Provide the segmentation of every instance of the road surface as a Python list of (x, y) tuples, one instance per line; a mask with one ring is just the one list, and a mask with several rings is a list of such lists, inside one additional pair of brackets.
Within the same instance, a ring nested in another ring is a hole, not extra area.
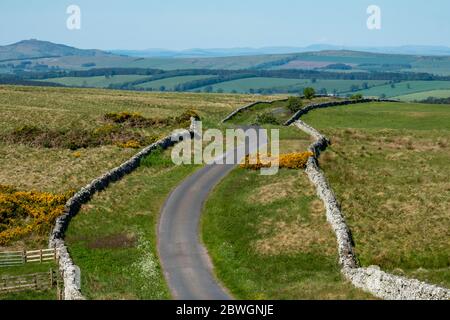
[[(234, 164), (212, 164), (204, 167), (182, 182), (170, 195), (162, 209), (158, 230), (158, 249), (164, 273), (173, 297), (179, 300), (227, 300), (232, 298), (218, 282), (213, 273), (213, 266), (206, 250), (200, 240), (199, 226), (203, 205), (212, 189), (237, 165)], [(255, 151), (257, 145), (241, 144), (238, 148), (245, 148), (246, 153)], [(267, 143), (266, 135), (260, 142)], [(217, 158), (223, 158), (223, 155)]]

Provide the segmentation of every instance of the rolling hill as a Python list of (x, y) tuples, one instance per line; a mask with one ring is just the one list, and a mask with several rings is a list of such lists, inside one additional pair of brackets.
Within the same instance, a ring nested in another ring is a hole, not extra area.
[[(295, 48), (253, 50), (239, 49), (190, 50), (176, 54), (170, 51), (156, 50), (148, 55), (142, 52), (147, 57), (138, 57), (139, 52), (127, 51), (114, 51), (123, 54), (130, 53), (130, 56), (116, 54), (99, 50), (85, 50), (35, 39), (22, 41), (11, 45), (0, 46), (0, 62), (4, 62), (0, 67), (0, 72), (13, 72), (17, 67), (26, 71), (35, 71), (43, 66), (66, 70), (84, 70), (92, 68), (150, 68), (166, 70), (191, 69), (216, 69), (235, 70), (246, 69), (263, 70), (296, 69), (330, 70), (336, 72), (418, 72), (442, 75), (450, 75), (450, 56), (397, 54), (377, 53), (339, 49), (338, 47), (314, 46), (309, 47), (312, 51), (305, 52), (300, 48), (298, 53), (281, 53), (288, 51), (293, 51)], [(27, 65), (23, 67), (23, 62), (28, 59)], [(421, 52), (412, 50), (404, 52)], [(433, 52), (447, 52), (443, 50)]]
[(84, 50), (60, 44), (56, 44), (51, 42), (32, 39), (18, 42), (10, 45), (0, 46), (0, 61), (12, 60), (33, 59), (49, 57), (80, 56), (78, 57), (102, 57), (111, 56), (113, 54), (99, 50)]

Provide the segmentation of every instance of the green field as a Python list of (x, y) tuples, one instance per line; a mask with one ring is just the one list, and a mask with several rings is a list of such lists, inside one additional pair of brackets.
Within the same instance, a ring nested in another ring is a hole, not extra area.
[[(240, 112), (229, 121), (235, 125), (243, 125), (256, 124), (258, 116), (265, 114), (269, 114), (273, 115), (276, 120), (278, 124), (283, 124), (293, 116), (293, 112), (288, 109), (288, 102), (284, 101), (276, 101), (272, 103), (260, 103), (249, 109)], [(307, 106), (311, 104), (322, 103), (330, 101), (339, 100), (339, 98), (329, 97), (323, 97), (317, 98), (317, 97), (310, 100), (302, 99), (302, 105), (303, 107)]]
[[(290, 170), (282, 169), (276, 176), (261, 176), (259, 172), (237, 168), (217, 186), (205, 205), (202, 221), (202, 232), (203, 240), (213, 261), (216, 275), (237, 299), (280, 299), (284, 300), (307, 299), (369, 299), (373, 297), (354, 288), (341, 276), (337, 260), (337, 250), (334, 235), (326, 220), (324, 209), (320, 200), (316, 197), (314, 188), (309, 182), (303, 170)], [(305, 151), (311, 142), (310, 137), (293, 127), (288, 128), (272, 127), (280, 129), (280, 148), (282, 153)]]
[(397, 97), (405, 95), (433, 90), (444, 89), (450, 89), (450, 81), (407, 81), (399, 83), (390, 84), (374, 87), (367, 90), (361, 90), (357, 92), (362, 94), (365, 96), (374, 96), (378, 97), (384, 94), (387, 97)]
[[(448, 160), (450, 153), (450, 106), (392, 103), (371, 103), (312, 111), (302, 119), (317, 128), (331, 138), (332, 146), (322, 156), (320, 162), (341, 204), (355, 241), (355, 251), (363, 266), (377, 265), (387, 271), (450, 287), (450, 244), (448, 234), (450, 220), (448, 215), (450, 195)], [(328, 229), (323, 208), (315, 197), (315, 192), (303, 172), (281, 170), (277, 176), (263, 177), (257, 173), (237, 169), (217, 187), (205, 206), (202, 227), (204, 241), (213, 260), (217, 276), (236, 297), (242, 299), (264, 298), (271, 299), (333, 299), (370, 298), (350, 287), (340, 276), (333, 233)], [(282, 152), (302, 151), (311, 141), (293, 128), (280, 128)], [(252, 118), (249, 112), (234, 119), (239, 122)]]
[(41, 81), (63, 84), (62, 85), (78, 87), (85, 87), (106, 88), (112, 84), (120, 84), (134, 81), (139, 80), (144, 78), (148, 78), (148, 76), (140, 75), (117, 75), (109, 77), (102, 76), (86, 77), (72, 77), (52, 78)]
[[(90, 68), (82, 66), (86, 64), (95, 64), (95, 68), (109, 68), (113, 67), (128, 68), (153, 68), (167, 70), (194, 69), (223, 69), (234, 70), (245, 69), (255, 67), (260, 64), (278, 60), (286, 55), (263, 55), (259, 56), (226, 57), (214, 58), (140, 58), (117, 56), (87, 57), (79, 56), (69, 56), (54, 58), (47, 58), (32, 60), (32, 64), (44, 64), (51, 67), (55, 66), (66, 69), (73, 70), (86, 70)], [(20, 61), (11, 61), (14, 63), (20, 63)]]
[(433, 90), (416, 93), (400, 96), (394, 98), (396, 98), (405, 101), (419, 101), (424, 100), (430, 97), (437, 98), (449, 98), (450, 96), (450, 89), (448, 90)]
[(82, 292), (89, 299), (103, 300), (108, 299), (138, 299), (142, 300), (155, 299), (169, 299), (170, 295), (162, 273), (156, 249), (156, 231), (160, 209), (171, 190), (198, 167), (192, 166), (185, 166), (177, 167), (171, 162), (170, 155), (167, 151), (155, 160), (155, 156), (136, 171), (121, 181), (112, 185), (104, 192), (95, 196), (91, 202), (83, 207), (80, 213), (72, 220), (67, 233), (66, 242), (70, 249), (73, 260), (82, 269)]
[[(387, 82), (382, 80), (378, 81), (346, 80), (322, 80), (318, 79), (314, 81), (310, 79), (298, 79), (276, 78), (254, 77), (256, 78), (248, 78), (224, 82), (213, 85), (212, 88), (214, 92), (221, 90), (228, 93), (232, 92), (243, 93), (248, 93), (252, 90), (264, 89), (301, 91), (306, 87), (313, 87), (318, 91), (322, 89), (326, 89), (328, 93), (343, 93), (350, 92), (353, 86), (361, 87), (365, 82), (370, 86), (368, 87), (381, 85)], [(206, 88), (204, 87), (193, 90), (203, 90)]]
[(344, 214), (354, 237), (356, 253), (363, 266), (377, 265), (385, 270), (449, 287), (450, 283), (450, 239), (447, 234), (450, 227), (450, 218), (448, 214), (450, 201), (450, 177), (448, 169), (448, 160), (450, 156), (450, 107), (446, 105), (436, 105), (389, 103), (375, 103), (325, 109), (314, 111), (303, 117), (303, 120), (318, 129), (331, 138), (333, 145), (323, 155), (320, 162), (341, 203)]
[[(167, 70), (194, 69), (225, 69), (232, 70), (256, 68), (267, 69), (306, 69), (323, 68), (330, 64), (343, 63), (350, 65), (357, 71), (366, 71), (375, 70), (379, 71), (418, 72), (424, 72), (442, 75), (450, 75), (450, 59), (446, 57), (430, 57), (406, 55), (381, 54), (351, 51), (323, 51), (292, 54), (244, 56), (209, 58), (140, 58), (120, 56), (101, 56), (97, 57), (87, 56), (69, 56), (54, 58), (33, 59), (32, 64), (44, 64), (49, 66), (72, 70), (83, 70), (90, 69), (82, 65), (95, 64), (95, 68), (108, 68), (112, 67), (131, 68), (153, 68)], [(18, 64), (22, 61), (18, 60), (10, 62)], [(402, 68), (402, 65), (409, 65), (411, 68)]]
[(196, 80), (200, 80), (210, 78), (215, 76), (212, 75), (198, 75), (194, 76), (183, 76), (168, 78), (152, 81), (147, 82), (134, 86), (137, 88), (151, 89), (157, 91), (158, 91), (164, 86), (164, 90), (169, 91), (174, 91), (176, 86), (184, 83)]

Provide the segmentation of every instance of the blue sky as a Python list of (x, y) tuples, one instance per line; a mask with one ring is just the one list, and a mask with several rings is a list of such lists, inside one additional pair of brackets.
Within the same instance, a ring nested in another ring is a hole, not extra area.
[[(360, 46), (423, 45), (441, 45), (450, 46), (450, 0), (346, 0), (342, 1), (330, 0), (138, 0), (118, 1), (114, 0), (0, 0), (0, 45), (9, 44), (20, 40), (34, 38), (72, 45), (82, 48), (117, 49), (135, 49), (158, 48), (177, 49), (282, 46), (304, 46), (317, 43)], [(66, 27), (66, 9), (71, 3), (81, 7), (82, 17), (81, 30), (69, 31)], [(380, 6), (382, 13), (382, 30), (371, 31), (366, 28), (367, 15), (366, 10), (371, 3)]]

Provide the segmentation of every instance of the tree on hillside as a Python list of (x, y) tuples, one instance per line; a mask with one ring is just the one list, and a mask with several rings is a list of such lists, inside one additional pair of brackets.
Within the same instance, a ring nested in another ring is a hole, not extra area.
[(296, 97), (289, 97), (288, 102), (287, 108), (293, 113), (295, 113), (301, 109), (303, 105), (303, 104), (300, 98)]
[(311, 87), (308, 87), (303, 90), (303, 95), (304, 95), (306, 99), (311, 100), (313, 97), (314, 99), (315, 93), (316, 95), (315, 89)]
[(355, 100), (359, 100), (363, 99), (363, 95), (361, 94), (353, 94), (350, 98), (350, 99)]

